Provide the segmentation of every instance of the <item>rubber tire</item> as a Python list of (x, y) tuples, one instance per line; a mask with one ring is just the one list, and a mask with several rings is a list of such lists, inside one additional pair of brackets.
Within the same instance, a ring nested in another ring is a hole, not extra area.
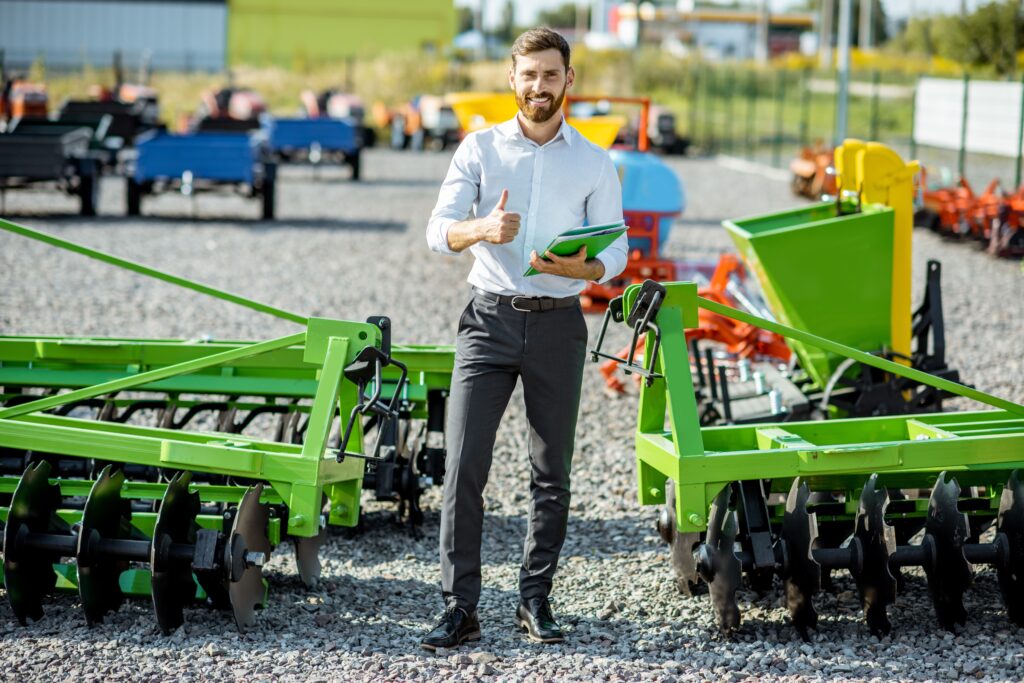
[(350, 178), (354, 181), (360, 180), (361, 174), (361, 151), (357, 151), (351, 158), (349, 163), (352, 173)]
[(87, 169), (91, 172), (85, 173), (81, 173), (79, 180), (78, 194), (80, 199), (80, 216), (95, 216), (99, 193), (99, 175), (97, 165), (93, 163), (85, 165), (81, 172)]
[(130, 177), (126, 179), (126, 216), (141, 216), (141, 203), (143, 192), (143, 188), (141, 184)]
[(261, 192), (262, 204), (262, 220), (274, 220), (275, 208), (275, 193), (276, 179), (266, 179), (263, 183)]

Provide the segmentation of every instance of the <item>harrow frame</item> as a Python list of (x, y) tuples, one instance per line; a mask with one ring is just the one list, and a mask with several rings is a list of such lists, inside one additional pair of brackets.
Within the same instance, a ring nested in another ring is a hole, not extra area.
[[(991, 563), (999, 570), (1010, 616), (1019, 623), (1024, 617), (1016, 575), (1024, 569), (1016, 539), (1024, 534), (1024, 492), (1017, 470), (1024, 467), (1024, 406), (952, 381), (699, 297), (694, 283), (647, 283), (630, 287), (604, 318), (631, 325), (635, 338), (646, 332), (645, 366), (626, 358), (623, 369), (646, 378), (641, 388), (636, 436), (637, 482), (640, 505), (665, 505), (659, 529), (671, 546), (678, 587), (685, 591), (700, 577), (708, 582), (721, 627), (729, 634), (740, 626), (735, 596), (743, 570), (758, 588), (768, 585), (775, 572), (785, 579), (793, 622), (803, 636), (818, 620), (809, 599), (820, 587), (822, 570), (848, 567), (857, 579), (871, 631), (882, 635), (891, 628), (884, 609), (895, 600), (897, 567), (920, 564), (941, 587), (933, 590), (940, 622), (948, 628), (963, 621), (961, 595), (970, 581), (970, 562)], [(698, 324), (698, 307), (724, 315), (898, 376), (995, 407), (1000, 410), (701, 428), (684, 333)], [(822, 513), (857, 520), (852, 545), (833, 548), (849, 535), (844, 532), (819, 550), (815, 511), (809, 503), (809, 487), (845, 494), (845, 500), (821, 507)], [(889, 505), (888, 489), (923, 488), (936, 482), (931, 499), (902, 500), (892, 525), (885, 518)], [(959, 504), (990, 522), (998, 518), (998, 535), (992, 544), (969, 543), (981, 528), (971, 527)], [(966, 578), (944, 576), (934, 547), (965, 566)], [(940, 539), (919, 546), (897, 545), (925, 526)], [(960, 485), (985, 487), (970, 504), (960, 498)], [(599, 350), (603, 332), (592, 358), (609, 357)], [(935, 531), (942, 520), (948, 520), (946, 531)]]

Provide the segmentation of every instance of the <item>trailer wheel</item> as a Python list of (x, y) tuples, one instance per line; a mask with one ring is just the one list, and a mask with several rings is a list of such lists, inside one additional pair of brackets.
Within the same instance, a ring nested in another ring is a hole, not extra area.
[(130, 177), (126, 179), (126, 200), (127, 206), (126, 215), (131, 216), (137, 216), (141, 215), (141, 203), (143, 192), (142, 185)]
[(98, 203), (99, 193), (99, 170), (96, 163), (84, 164), (80, 169), (78, 192), (80, 199), (80, 215), (85, 216), (95, 216)]
[(264, 179), (262, 187), (262, 220), (273, 220), (275, 212), (275, 179)]

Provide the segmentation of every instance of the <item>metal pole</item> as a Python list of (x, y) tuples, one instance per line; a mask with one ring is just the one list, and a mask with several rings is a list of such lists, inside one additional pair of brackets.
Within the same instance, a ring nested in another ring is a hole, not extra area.
[[(733, 131), (733, 108), (734, 94), (736, 83), (736, 73), (734, 69), (730, 69), (728, 73), (728, 78), (726, 94), (725, 130), (724, 135), (726, 142), (728, 152), (732, 153), (734, 148)], [(1022, 117), (1022, 123), (1024, 123), (1024, 117)]]
[(1021, 77), (1021, 90), (1022, 94), (1021, 101), (1020, 121), (1018, 135), (1018, 149), (1015, 178), (1014, 187), (1016, 189), (1021, 187), (1022, 175), (1022, 160), (1024, 160), (1024, 76)]
[(704, 148), (713, 151), (715, 147), (715, 125), (716, 123), (715, 108), (713, 101), (715, 97), (716, 86), (715, 69), (710, 67), (705, 71), (705, 91), (704, 95), (705, 109), (705, 143)]
[(909, 145), (910, 155), (910, 159), (914, 159), (917, 157), (916, 128), (916, 114), (917, 102), (916, 97), (921, 76), (915, 83), (912, 95), (911, 112), (911, 129)]
[(878, 137), (879, 133), (879, 110), (880, 88), (880, 72), (876, 69), (873, 74), (873, 84), (870, 138), (871, 141), (879, 141)]
[(835, 0), (821, 0), (821, 9), (819, 25), (819, 65), (821, 69), (830, 69), (832, 65), (832, 33), (834, 4)]
[(697, 145), (697, 139), (698, 112), (700, 83), (700, 63), (693, 65), (692, 76), (692, 91), (690, 115), (690, 137), (692, 144)]
[(958, 174), (960, 178), (965, 178), (966, 144), (968, 116), (968, 104), (969, 82), (970, 78), (969, 74), (965, 73), (963, 79), (962, 119), (961, 124), (960, 146), (958, 158)]
[(840, 144), (846, 139), (848, 131), (848, 113), (850, 62), (850, 35), (852, 19), (852, 0), (840, 0), (840, 9), (838, 31), (838, 65), (836, 135), (835, 144)]
[(760, 65), (764, 65), (768, 63), (770, 57), (768, 44), (769, 30), (769, 8), (767, 0), (760, 0), (760, 6), (757, 19), (755, 46), (755, 61)]
[(753, 125), (756, 111), (757, 79), (755, 70), (751, 70), (749, 74), (747, 93), (748, 97), (747, 110), (746, 135), (747, 157), (753, 159)]
[(803, 87), (801, 97), (800, 143), (802, 147), (809, 145), (809, 132), (811, 93), (810, 85), (811, 71), (809, 68), (803, 71), (802, 83)]
[(781, 167), (781, 147), (783, 131), (783, 106), (785, 94), (785, 87), (786, 73), (785, 69), (779, 68), (776, 89), (776, 94), (775, 129), (773, 137), (773, 157), (772, 162), (775, 167)]
[(872, 47), (872, 39), (874, 0), (860, 0), (860, 9), (859, 26), (858, 45), (861, 50), (870, 50)]

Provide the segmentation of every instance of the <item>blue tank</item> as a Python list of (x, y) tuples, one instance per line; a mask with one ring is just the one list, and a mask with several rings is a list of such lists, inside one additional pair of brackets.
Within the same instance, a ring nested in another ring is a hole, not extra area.
[[(622, 187), (624, 213), (639, 212), (648, 212), (666, 214), (681, 214), (685, 209), (686, 201), (684, 188), (676, 173), (656, 155), (630, 150), (611, 149), (609, 153), (618, 171)], [(658, 231), (660, 247), (664, 247), (669, 237), (674, 221), (674, 216), (666, 215), (658, 218)], [(647, 239), (630, 238), (630, 249), (639, 249), (647, 253), (651, 247)]]

